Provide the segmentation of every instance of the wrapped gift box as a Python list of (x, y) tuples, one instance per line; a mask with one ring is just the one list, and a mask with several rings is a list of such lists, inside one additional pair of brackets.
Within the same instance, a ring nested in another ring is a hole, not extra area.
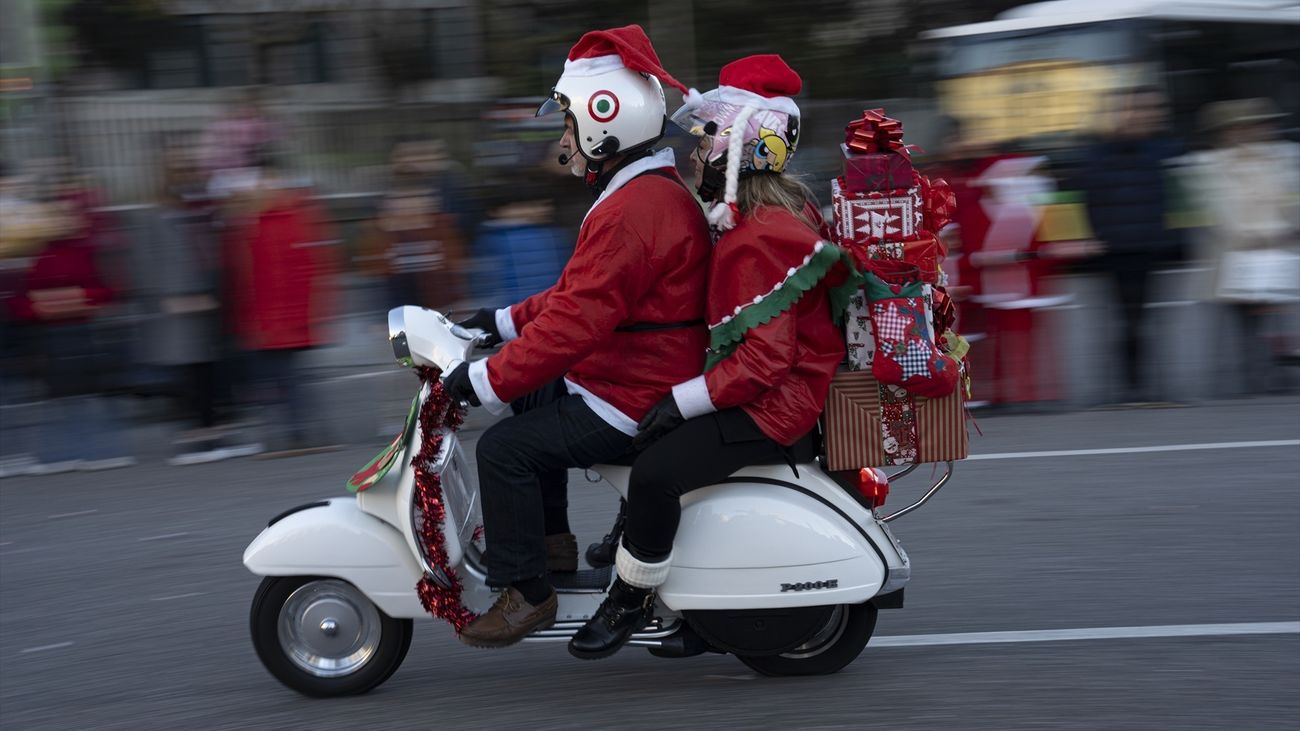
[(844, 190), (841, 181), (837, 179), (832, 182), (832, 199), (833, 221), (838, 242), (844, 245), (865, 245), (882, 241), (902, 241), (913, 236), (921, 229), (923, 217), (921, 194), (919, 186), (887, 192), (855, 193)]
[(824, 417), (827, 470), (854, 470), (858, 468), (965, 459), (969, 449), (962, 387), (957, 388), (951, 395), (936, 400), (908, 395), (901, 387), (881, 385), (868, 371), (845, 371), (836, 374), (832, 381)]
[(860, 154), (850, 150), (847, 144), (841, 144), (841, 150), (844, 158), (843, 169), (843, 178), (845, 190), (851, 192), (889, 191), (910, 188), (915, 184), (914, 169), (910, 160), (902, 154), (893, 150), (879, 153)]
[(865, 253), (868, 260), (892, 259), (904, 261), (917, 267), (921, 280), (932, 285), (943, 285), (943, 274), (940, 263), (946, 255), (937, 237), (927, 231), (923, 231), (903, 241), (890, 242), (886, 241), (866, 244)]

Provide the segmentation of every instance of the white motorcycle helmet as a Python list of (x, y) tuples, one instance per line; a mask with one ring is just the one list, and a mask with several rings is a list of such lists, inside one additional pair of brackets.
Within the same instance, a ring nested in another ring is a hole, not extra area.
[(580, 152), (589, 162), (600, 162), (616, 154), (643, 149), (663, 137), (667, 119), (664, 92), (658, 79), (624, 68), (617, 68), (590, 77), (565, 73), (537, 112), (539, 117), (561, 110), (571, 117)]
[(586, 33), (571, 50), (564, 71), (547, 100), (536, 112), (537, 117), (561, 111), (571, 117), (579, 151), (589, 164), (589, 170), (598, 168), (602, 162), (617, 154), (626, 154), (646, 149), (662, 137), (667, 123), (666, 104), (661, 80), (686, 93), (686, 87), (664, 71), (645, 33), (639, 26), (632, 25), (621, 28)]

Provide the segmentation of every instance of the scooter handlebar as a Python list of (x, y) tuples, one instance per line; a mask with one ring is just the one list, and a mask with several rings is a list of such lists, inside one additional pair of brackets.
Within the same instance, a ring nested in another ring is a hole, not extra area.
[(431, 366), (447, 373), (458, 364), (468, 359), (470, 353), (486, 344), (489, 334), (459, 327), (440, 312), (413, 306), (404, 306), (391, 309), (389, 313), (389, 339), (398, 363), (404, 366)]

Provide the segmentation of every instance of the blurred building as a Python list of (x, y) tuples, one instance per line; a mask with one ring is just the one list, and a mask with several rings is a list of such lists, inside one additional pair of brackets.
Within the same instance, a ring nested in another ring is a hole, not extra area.
[(1197, 112), (1207, 103), (1221, 99), (1269, 97), (1289, 116), (1288, 124), (1294, 131), (1300, 106), (1300, 3), (1265, 0), (1215, 0), (1192, 4), (1170, 0), (1055, 0), (1012, 8), (991, 21), (942, 28), (923, 33), (941, 106), (976, 141), (996, 145), (1025, 139), (1042, 148), (1103, 131), (1109, 114), (1108, 95), (1117, 90), (1139, 86), (1162, 87), (1170, 100), (1174, 132), (1187, 137), (1195, 132)]

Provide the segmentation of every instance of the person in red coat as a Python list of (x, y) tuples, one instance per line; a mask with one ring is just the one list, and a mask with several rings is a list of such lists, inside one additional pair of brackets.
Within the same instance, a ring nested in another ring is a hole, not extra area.
[(547, 576), (549, 543), (552, 569), (576, 570), (576, 542), (567, 530), (566, 469), (617, 459), (630, 449), (639, 419), (676, 384), (700, 372), (708, 340), (703, 316), (710, 241), (707, 224), (695, 199), (676, 172), (672, 150), (653, 151), (667, 121), (661, 82), (687, 89), (662, 70), (648, 39), (638, 25), (585, 34), (572, 49), (563, 74), (538, 115), (560, 110), (565, 114), (564, 162), (599, 195), (581, 226), (574, 253), (554, 286), (508, 308), (480, 311), (461, 324), (488, 331), (506, 343), (498, 354), (452, 371), (443, 382), (451, 395), (500, 413), (512, 405), (516, 415), (490, 427), (476, 445), (487, 549), (487, 582), (504, 589), (497, 603), (459, 634), (467, 644), (483, 647), (505, 646), (555, 622), (557, 602)]
[(330, 238), (322, 215), (305, 190), (290, 184), (269, 157), (260, 170), (261, 180), (257, 188), (240, 194), (230, 205), (237, 211), (227, 254), (233, 288), (231, 325), (239, 346), (253, 355), (253, 366), (261, 395), (284, 411), (278, 434), (274, 434), (273, 448), (300, 448), (306, 446), (305, 412), (297, 370), (300, 353), (325, 343), (324, 330), (329, 303), (327, 286), (332, 267), (326, 245)]
[(640, 422), (636, 446), (649, 445), (637, 458), (631, 471), (625, 533), (616, 554), (617, 579), (595, 616), (573, 637), (569, 652), (583, 659), (612, 655), (650, 617), (656, 588), (667, 579), (683, 493), (716, 483), (744, 465), (784, 458), (813, 428), (826, 402), (833, 373), (845, 356), (844, 338), (833, 320), (830, 288), (847, 274), (841, 251), (831, 244), (809, 189), (782, 174), (798, 142), (799, 111), (791, 97), (800, 91), (801, 79), (778, 55), (745, 57), (722, 68), (719, 88), (702, 95), (692, 93), (674, 119), (700, 138), (695, 156), (698, 187), (705, 200), (718, 198), (708, 217), (722, 230), (710, 264), (707, 314), (712, 342), (704, 373), (679, 382)]

